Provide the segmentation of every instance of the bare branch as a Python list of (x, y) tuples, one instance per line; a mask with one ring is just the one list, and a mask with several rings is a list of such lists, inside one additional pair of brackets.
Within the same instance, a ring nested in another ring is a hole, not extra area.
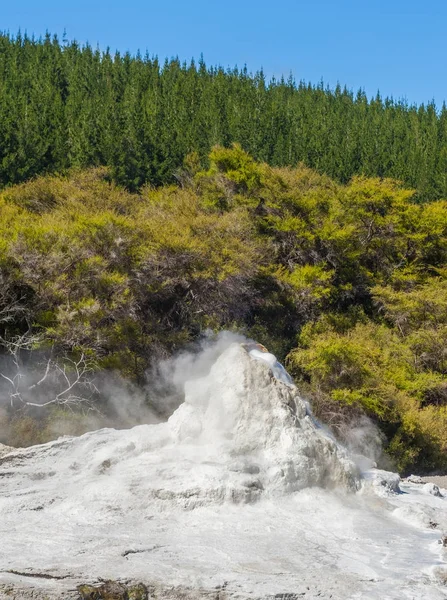
[(12, 407), (16, 402), (22, 406), (45, 407), (50, 405), (71, 406), (87, 405), (90, 409), (93, 395), (98, 391), (94, 383), (93, 376), (95, 363), (83, 354), (76, 360), (66, 356), (59, 359), (47, 358), (45, 363), (41, 365), (43, 372), (36, 374), (36, 364), (26, 372), (21, 363), (21, 351), (31, 352), (41, 338), (36, 335), (26, 333), (8, 340), (0, 339), (10, 356), (15, 372), (14, 376), (0, 372), (1, 379), (9, 383), (9, 396)]
[(8, 377), (2, 373), (0, 373), (0, 376), (6, 380), (13, 386), (15, 385), (14, 381), (12, 380)]
[(37, 387), (46, 381), (47, 378), (49, 374), (52, 363), (52, 359), (48, 359), (44, 375), (42, 377), (39, 381), (32, 385), (28, 387), (29, 390), (33, 390), (32, 389)]

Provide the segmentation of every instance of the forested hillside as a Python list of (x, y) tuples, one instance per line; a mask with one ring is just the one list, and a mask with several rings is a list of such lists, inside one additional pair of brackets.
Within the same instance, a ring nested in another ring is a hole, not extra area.
[[(208, 158), (209, 168), (202, 169), (198, 154), (189, 155), (177, 173), (178, 184), (155, 188), (146, 185), (135, 194), (114, 183), (106, 167), (73, 172), (68, 176), (45, 176), (5, 189), (0, 196), (0, 332), (2, 346), (0, 392), (3, 399), (1, 441), (20, 443), (46, 440), (52, 429), (32, 426), (36, 417), (51, 422), (55, 409), (79, 414), (92, 407), (105, 409), (94, 377), (103, 372), (118, 372), (140, 388), (149, 382), (151, 364), (199, 338), (206, 328), (239, 330), (267, 345), (288, 366), (322, 418), (341, 436), (345, 425), (365, 413), (384, 431), (390, 454), (401, 470), (428, 470), (447, 466), (447, 295), (446, 272), (447, 244), (447, 201), (418, 202), (414, 192), (389, 179), (356, 177), (346, 186), (305, 167), (279, 168), (256, 162), (237, 145), (230, 149), (215, 146)], [(54, 394), (40, 393), (52, 376)], [(45, 413), (31, 404), (50, 402)]]
[(321, 85), (296, 84), (292, 79), (267, 82), (261, 71), (253, 76), (245, 70), (206, 66), (203, 61), (187, 64), (175, 59), (159, 63), (158, 58), (104, 53), (87, 46), (81, 47), (75, 42), (60, 42), (48, 35), (42, 40), (0, 35), (0, 186), (22, 182), (38, 174), (62, 172), (71, 167), (108, 166), (113, 179), (133, 191), (146, 182), (156, 185), (172, 183), (187, 154), (195, 150), (204, 169), (210, 149), (216, 144), (227, 146), (236, 141), (256, 159), (274, 166), (293, 166), (300, 162), (345, 184), (354, 175), (397, 178), (417, 191), (418, 198), (432, 200), (447, 196), (447, 110), (445, 106), (438, 112), (433, 104), (417, 106), (379, 97), (369, 100), (363, 92), (354, 93), (339, 87), (332, 91)]

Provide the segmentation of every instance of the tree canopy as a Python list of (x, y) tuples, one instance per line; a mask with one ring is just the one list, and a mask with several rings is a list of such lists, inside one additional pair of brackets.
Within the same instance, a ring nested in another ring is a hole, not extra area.
[(38, 174), (60, 173), (72, 168), (107, 166), (113, 179), (133, 191), (149, 181), (153, 185), (173, 183), (186, 156), (195, 151), (202, 168), (208, 167), (208, 155), (214, 145), (230, 146), (237, 141), (254, 159), (276, 166), (294, 166), (299, 162), (345, 184), (355, 175), (399, 179), (416, 191), (419, 199), (438, 199), (447, 196), (447, 108), (443, 106), (438, 110), (433, 103), (417, 106), (379, 96), (368, 99), (363, 91), (355, 93), (339, 86), (334, 89), (287, 79), (266, 81), (264, 73), (249, 74), (245, 68), (227, 70), (200, 62), (182, 63), (176, 58), (162, 62), (156, 57), (105, 52), (73, 42), (62, 42), (48, 34), (41, 39), (3, 34), (0, 38), (0, 187), (22, 182)]

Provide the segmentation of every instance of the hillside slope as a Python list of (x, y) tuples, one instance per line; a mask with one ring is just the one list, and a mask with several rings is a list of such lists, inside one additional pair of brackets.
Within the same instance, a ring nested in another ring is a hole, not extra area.
[(416, 189), (420, 198), (431, 200), (447, 196), (447, 110), (445, 105), (438, 109), (433, 103), (418, 106), (379, 96), (369, 99), (362, 89), (356, 93), (338, 86), (333, 90), (304, 82), (296, 83), (293, 78), (267, 81), (262, 71), (253, 75), (244, 69), (207, 66), (203, 60), (183, 64), (176, 58), (162, 62), (156, 57), (105, 52), (47, 35), (42, 39), (0, 34), (0, 186), (22, 182), (34, 176), (77, 168), (108, 166), (115, 181), (133, 190), (148, 182), (153, 185), (172, 183), (186, 156), (194, 150), (205, 168), (210, 149), (217, 144), (228, 146), (236, 142), (257, 159), (273, 166), (295, 166), (298, 162), (345, 183), (354, 175), (397, 178)]
[[(156, 362), (200, 339), (207, 330), (233, 329), (259, 341), (284, 360), (324, 421), (342, 438), (347, 424), (366, 413), (378, 423), (388, 441), (388, 450), (401, 470), (428, 471), (446, 466), (447, 397), (445, 348), (447, 337), (446, 305), (447, 203), (442, 200), (428, 204), (417, 203), (412, 192), (393, 180), (357, 178), (343, 186), (306, 168), (274, 168), (256, 162), (237, 145), (230, 149), (215, 147), (209, 157), (210, 169), (203, 171), (195, 155), (189, 156), (178, 176), (181, 184), (131, 193), (111, 182), (106, 169), (75, 171), (68, 177), (46, 176), (6, 189), (0, 195), (0, 332), (2, 351), (1, 379), (3, 442), (18, 445), (51, 439), (55, 409), (95, 407), (107, 415), (107, 395), (101, 373), (119, 374), (143, 392), (143, 405), (155, 397), (150, 385)], [(79, 372), (78, 386), (66, 386), (65, 375), (72, 382)], [(46, 412), (30, 405), (49, 402)], [(32, 420), (41, 415), (38, 428)]]

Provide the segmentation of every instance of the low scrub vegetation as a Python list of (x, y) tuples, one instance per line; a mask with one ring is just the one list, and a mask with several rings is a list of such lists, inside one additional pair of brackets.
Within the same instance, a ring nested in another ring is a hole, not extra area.
[[(11, 393), (10, 375), (15, 341), (29, 335), (35, 341), (18, 356), (24, 369), (39, 355), (57, 362), (61, 371), (81, 358), (94, 362), (96, 370), (117, 372), (140, 387), (146, 383), (150, 365), (198, 338), (207, 329), (235, 328), (263, 342), (284, 361), (311, 398), (320, 417), (330, 421), (335, 431), (342, 431), (341, 424), (366, 412), (379, 426), (387, 438), (387, 450), (401, 470), (430, 470), (447, 466), (447, 266), (447, 202), (416, 203), (413, 192), (394, 180), (357, 177), (344, 186), (301, 165), (296, 168), (275, 168), (256, 162), (238, 146), (212, 149), (208, 170), (203, 170), (196, 155), (189, 155), (177, 175), (178, 185), (129, 192), (113, 183), (106, 168), (72, 172), (69, 177), (45, 176), (5, 190), (0, 194), (0, 334), (3, 349), (1, 395), (8, 400), (3, 419), (10, 423), (11, 439), (18, 444), (21, 430), (27, 443), (41, 439), (43, 433), (28, 420), (36, 416)], [(88, 402), (101, 404), (100, 392)]]

